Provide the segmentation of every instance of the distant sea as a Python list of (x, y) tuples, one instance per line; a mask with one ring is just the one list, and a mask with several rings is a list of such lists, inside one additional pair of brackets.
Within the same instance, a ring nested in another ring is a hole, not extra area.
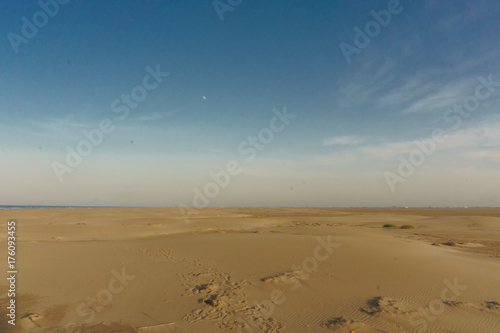
[(29, 209), (48, 208), (90, 208), (103, 207), (101, 206), (51, 206), (25, 205), (0, 205), (0, 209)]

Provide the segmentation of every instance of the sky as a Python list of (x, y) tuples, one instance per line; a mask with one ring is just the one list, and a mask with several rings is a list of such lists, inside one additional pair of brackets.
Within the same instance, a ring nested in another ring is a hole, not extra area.
[(219, 0), (214, 1), (120, 0), (111, 1), (45, 0), (37, 1), (11, 1), (3, 3), (0, 18), (0, 205), (165, 206), (219, 207), (236, 206), (369, 207), (413, 206), (424, 207), (500, 206), (500, 3), (492, 1), (437, 0), (331, 1), (280, 0), (270, 1)]

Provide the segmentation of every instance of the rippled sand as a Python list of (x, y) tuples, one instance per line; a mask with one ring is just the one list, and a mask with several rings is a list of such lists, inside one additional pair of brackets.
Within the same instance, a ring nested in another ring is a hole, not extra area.
[[(7, 221), (15, 220), (17, 224), (17, 326), (6, 324), (7, 282), (0, 281), (0, 331), (57, 332), (331, 332), (500, 332), (500, 209), (371, 209), (211, 208), (181, 212), (178, 208), (69, 208), (61, 209), (0, 210), (2, 229), (0, 245), (5, 269)], [(401, 225), (414, 225), (416, 229), (401, 229)], [(383, 224), (395, 224), (397, 228), (383, 228)]]

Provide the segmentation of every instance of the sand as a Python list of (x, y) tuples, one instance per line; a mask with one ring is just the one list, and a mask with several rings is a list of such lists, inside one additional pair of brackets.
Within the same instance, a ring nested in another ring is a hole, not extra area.
[[(416, 332), (500, 332), (500, 209), (316, 209), (292, 208), (207, 208), (190, 215), (188, 224), (177, 208), (68, 208), (60, 209), (0, 210), (2, 270), (6, 275), (7, 222), (14, 219), (17, 224), (17, 254), (16, 327), (6, 323), (7, 285), (5, 278), (0, 281), (0, 332), (130, 332), (153, 333), (176, 332)], [(398, 228), (382, 228), (385, 223), (395, 224)], [(416, 229), (400, 229), (407, 224), (414, 225)]]

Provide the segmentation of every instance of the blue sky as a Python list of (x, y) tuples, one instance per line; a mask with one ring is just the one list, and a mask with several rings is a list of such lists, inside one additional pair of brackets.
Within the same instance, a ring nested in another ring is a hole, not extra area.
[[(500, 206), (499, 186), (500, 142), (500, 3), (484, 0), (474, 1), (297, 1), (114, 1), (42, 1), (5, 2), (0, 13), (0, 157), (1, 204), (165, 206), (192, 205), (198, 189), (208, 206)], [(92, 132), (106, 118), (114, 129), (91, 145), (91, 152), (75, 166), (67, 164), (68, 149), (87, 148), (83, 131)], [(255, 157), (249, 162), (249, 137), (268, 134), (271, 120), (286, 111), (292, 117), (255, 149)], [(147, 93), (122, 120), (111, 104), (134, 91)], [(217, 185), (209, 173), (225, 170), (228, 161), (237, 161), (240, 170), (210, 195), (210, 183)], [(167, 74), (155, 82), (147, 68)], [(341, 44), (357, 49), (346, 57)], [(143, 81), (148, 83), (157, 87), (145, 91)], [(30, 34), (29, 24), (38, 30)]]

